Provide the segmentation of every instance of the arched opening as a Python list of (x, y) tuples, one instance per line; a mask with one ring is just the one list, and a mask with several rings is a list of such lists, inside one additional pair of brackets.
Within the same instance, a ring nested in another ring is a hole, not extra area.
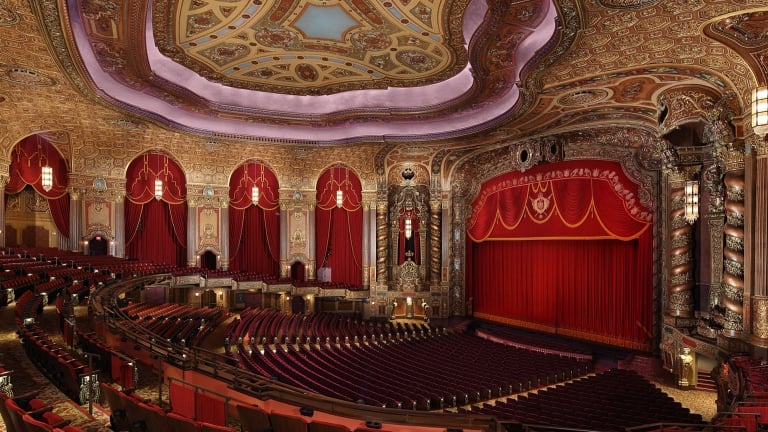
[(300, 261), (296, 261), (291, 265), (290, 274), (291, 280), (301, 282), (305, 280), (305, 264)]
[(206, 251), (200, 255), (200, 267), (204, 269), (214, 270), (217, 269), (217, 255), (211, 251)]
[(104, 256), (108, 254), (108, 240), (100, 235), (96, 235), (88, 241), (88, 247), (89, 255)]

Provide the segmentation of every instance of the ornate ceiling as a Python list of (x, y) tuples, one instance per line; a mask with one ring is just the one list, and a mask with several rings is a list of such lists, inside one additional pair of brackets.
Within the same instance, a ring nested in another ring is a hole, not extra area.
[[(324, 148), (335, 162), (355, 157), (365, 182), (374, 182), (373, 158), (390, 166), (410, 160), (430, 171), (445, 170), (477, 153), (533, 138), (570, 134), (574, 143), (587, 142), (635, 149), (647, 145), (650, 139), (706, 114), (703, 104), (668, 113), (662, 124), (661, 105), (686, 99), (710, 102), (726, 96), (738, 138), (750, 136), (748, 93), (768, 76), (768, 7), (763, 0), (155, 0), (0, 0), (0, 143), (5, 151), (29, 133), (46, 130), (73, 167), (83, 173), (106, 172), (119, 177), (123, 164), (143, 149), (165, 146), (192, 170), (193, 181), (226, 183), (230, 156), (243, 160), (256, 152), (275, 166), (290, 165), (300, 184), (312, 182), (302, 174)], [(622, 134), (604, 137), (597, 130), (622, 130)], [(110, 157), (115, 166), (100, 166), (99, 158)], [(292, 149), (292, 161), (283, 161), (286, 147)]]

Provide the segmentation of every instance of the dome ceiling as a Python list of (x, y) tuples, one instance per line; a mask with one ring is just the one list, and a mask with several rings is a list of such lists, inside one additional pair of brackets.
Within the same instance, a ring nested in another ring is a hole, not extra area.
[(333, 143), (391, 138), (432, 138), (458, 136), (498, 125), (507, 118), (519, 97), (518, 86), (521, 69), (543, 51), (555, 34), (557, 10), (549, 0), (528, 0), (505, 6), (498, 14), (486, 0), (339, 0), (312, 1), (294, 0), (162, 0), (146, 1), (110, 0), (74, 0), (66, 2), (73, 40), (92, 85), (108, 101), (118, 107), (184, 131), (206, 135), (270, 141)]

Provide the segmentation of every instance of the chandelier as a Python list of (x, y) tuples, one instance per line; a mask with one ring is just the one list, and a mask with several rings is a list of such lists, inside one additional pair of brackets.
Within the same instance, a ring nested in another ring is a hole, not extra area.
[(258, 206), (259, 198), (260, 194), (260, 190), (258, 186), (254, 185), (251, 189), (251, 196), (252, 202), (254, 206)]
[(160, 200), (163, 198), (164, 186), (163, 180), (160, 177), (160, 175), (164, 170), (167, 175), (167, 167), (164, 169), (160, 167), (160, 159), (161, 155), (157, 154), (158, 160), (158, 167), (155, 180), (154, 181), (154, 196), (156, 200)]
[(36, 134), (36, 139), (38, 146), (38, 154), (41, 161), (45, 156), (45, 165), (41, 167), (41, 184), (44, 191), (47, 192), (51, 190), (53, 186), (53, 168), (49, 165), (48, 150), (48, 146), (46, 142), (45, 149), (45, 155), (42, 150), (43, 145), (40, 140), (40, 136)]
[(341, 208), (343, 204), (343, 193), (341, 189), (339, 188), (336, 193), (336, 206), (339, 208)]
[(42, 187), (46, 192), (50, 191), (53, 186), (53, 170), (51, 166), (46, 165), (42, 167), (41, 175)]
[(699, 186), (698, 181), (692, 180), (690, 181), (686, 181), (684, 191), (684, 197), (685, 207), (684, 218), (689, 224), (693, 224), (699, 216)]
[(755, 133), (761, 137), (761, 138), (768, 134), (768, 87), (759, 87), (752, 90), (751, 109), (752, 113), (751, 120), (751, 125)]

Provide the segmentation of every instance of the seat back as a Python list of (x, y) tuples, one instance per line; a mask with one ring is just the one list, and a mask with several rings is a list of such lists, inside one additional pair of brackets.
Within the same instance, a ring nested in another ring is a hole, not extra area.
[(241, 421), (243, 432), (265, 432), (271, 428), (270, 418), (268, 412), (257, 406), (236, 405), (236, 406), (239, 417)]
[(46, 423), (37, 420), (33, 418), (28, 414), (24, 414), (22, 417), (23, 424), (26, 428), (26, 432), (49, 432), (54, 430), (53, 427)]
[(24, 410), (19, 407), (12, 399), (8, 398), (9, 399), (5, 399), (4, 404), (7, 412), (9, 416), (10, 422), (6, 425), (9, 431), (18, 432), (26, 432), (26, 428), (23, 422), (23, 416), (26, 414)]
[(308, 432), (308, 420), (304, 417), (296, 415), (287, 414), (283, 414), (275, 412), (271, 412), (269, 415), (271, 424), (274, 430), (283, 432)]

